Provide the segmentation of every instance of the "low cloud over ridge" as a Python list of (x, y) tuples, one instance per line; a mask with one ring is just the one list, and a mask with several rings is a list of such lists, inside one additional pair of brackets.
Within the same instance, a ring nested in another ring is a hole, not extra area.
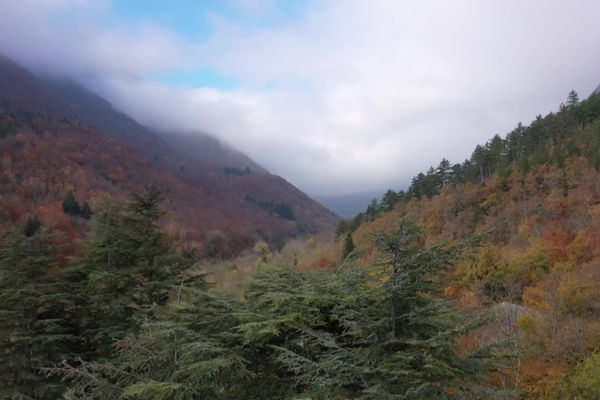
[[(209, 132), (240, 149), (270, 170), (311, 193), (328, 195), (390, 187), (401, 188), (414, 174), (445, 157), (458, 162), (469, 156), (474, 145), (511, 129), (519, 121), (528, 122), (537, 114), (554, 110), (571, 88), (586, 96), (600, 83), (600, 4), (583, 0), (568, 2), (534, 0), (497, 2), (463, 1), (444, 2), (356, 1), (309, 2), (293, 18), (271, 25), (252, 24), (266, 15), (277, 15), (277, 2), (232, 2), (243, 18), (230, 18), (217, 14), (207, 16), (212, 33), (195, 39), (183, 34), (175, 26), (160, 24), (150, 19), (120, 18), (109, 1), (64, 0), (18, 1), (0, 0), (0, 50), (24, 65), (72, 77), (86, 84), (141, 122), (158, 128)], [(156, 74), (209, 69), (235, 81), (233, 88), (168, 85), (152, 78)]]

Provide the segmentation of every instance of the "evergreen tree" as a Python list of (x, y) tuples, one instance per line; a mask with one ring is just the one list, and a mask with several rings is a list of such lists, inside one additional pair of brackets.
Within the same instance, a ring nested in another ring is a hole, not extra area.
[(109, 204), (99, 211), (94, 221), (91, 237), (86, 246), (84, 256), (77, 271), (82, 277), (83, 297), (85, 301), (81, 319), (87, 342), (92, 346), (89, 350), (97, 356), (110, 353), (115, 339), (124, 337), (127, 333), (136, 331), (139, 325), (138, 319), (150, 312), (154, 306), (164, 304), (169, 297), (171, 288), (183, 280), (182, 273), (187, 270), (193, 261), (178, 256), (173, 250), (168, 248), (165, 236), (157, 223), (162, 214), (158, 205), (160, 201), (160, 191), (151, 188), (146, 194), (132, 194), (129, 203), (124, 207), (114, 204)]
[(14, 232), (5, 240), (0, 248), (0, 363), (0, 397), (4, 399), (58, 399), (65, 390), (64, 384), (55, 377), (46, 377), (41, 373), (42, 368), (52, 367), (62, 360), (75, 357), (72, 353), (77, 341), (73, 326), (72, 290), (60, 272), (56, 271), (58, 265), (51, 242), (51, 238), (43, 229), (28, 237), (19, 232)]
[(347, 233), (344, 240), (344, 245), (342, 251), (342, 262), (349, 258), (353, 253), (355, 249), (355, 247), (352, 236), (352, 232), (347, 232)]
[(347, 265), (335, 271), (312, 270), (303, 272), (294, 267), (264, 267), (255, 274), (244, 293), (244, 302), (239, 303), (199, 290), (186, 291), (157, 313), (156, 318), (143, 324), (139, 336), (123, 341), (122, 350), (108, 363), (88, 363), (81, 367), (65, 367), (62, 372), (75, 382), (74, 392), (88, 399), (163, 399), (190, 400), (198, 398), (225, 399), (274, 399), (297, 398), (326, 399), (493, 399), (503, 395), (483, 385), (483, 377), (498, 366), (491, 361), (491, 349), (481, 348), (469, 354), (456, 353), (454, 339), (472, 327), (446, 302), (439, 298), (434, 275), (458, 253), (458, 248), (447, 249), (441, 245), (423, 248), (419, 243), (416, 228), (405, 222), (395, 236), (380, 236), (379, 242), (390, 256), (382, 265), (369, 268)]
[(81, 213), (81, 207), (74, 195), (72, 191), (69, 191), (63, 201), (63, 211), (68, 215), (78, 217)]
[[(235, 328), (241, 323), (240, 316), (244, 314), (239, 304), (228, 297), (211, 293), (191, 287), (179, 287), (175, 296), (169, 304), (159, 310), (155, 318), (145, 321), (140, 328), (141, 336), (132, 336), (120, 342), (119, 351), (114, 353), (110, 363), (84, 362), (80, 365), (66, 364), (61, 368), (54, 369), (52, 373), (64, 376), (71, 384), (71, 393), (76, 399), (99, 400), (131, 400), (164, 399), (175, 400), (275, 398), (269, 396), (270, 392), (262, 389), (257, 376), (250, 370), (251, 360), (245, 357), (246, 352), (241, 333)], [(254, 391), (256, 397), (247, 396)]]
[(365, 212), (365, 217), (367, 221), (373, 221), (376, 217), (379, 211), (379, 205), (377, 199), (373, 198), (367, 208)]
[(452, 168), (450, 163), (447, 159), (443, 158), (441, 162), (439, 164), (436, 170), (441, 182), (441, 185), (444, 186), (450, 182), (451, 180)]
[(335, 231), (336, 239), (340, 237), (343, 234), (347, 232), (351, 229), (351, 222), (345, 219), (341, 219), (336, 228), (336, 233)]
[(24, 229), (24, 235), (27, 237), (32, 237), (34, 234), (38, 232), (41, 227), (41, 222), (37, 216), (38, 215), (32, 215), (30, 216), (29, 216), (26, 222)]
[(579, 104), (579, 98), (578, 94), (575, 90), (571, 90), (568, 95), (567, 100), (567, 104), (566, 104), (568, 108), (573, 109)]
[(82, 218), (90, 220), (89, 219), (93, 216), (93, 212), (90, 207), (87, 201), (86, 201), (81, 208), (81, 210), (80, 214)]
[(381, 202), (381, 206), (384, 210), (389, 211), (391, 211), (396, 203), (401, 200), (400, 199), (400, 195), (391, 189), (388, 189), (388, 190), (384, 195)]

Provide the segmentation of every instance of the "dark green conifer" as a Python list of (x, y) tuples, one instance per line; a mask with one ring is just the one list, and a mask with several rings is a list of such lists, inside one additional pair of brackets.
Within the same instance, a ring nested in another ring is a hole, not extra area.
[(89, 219), (93, 216), (93, 212), (90, 207), (87, 201), (86, 201), (81, 208), (81, 212), (80, 213), (81, 217), (85, 219)]
[(342, 262), (349, 258), (350, 257), (354, 254), (355, 247), (352, 236), (352, 232), (347, 232), (347, 233), (344, 239), (344, 245), (342, 251)]
[(83, 292), (86, 304), (82, 313), (82, 325), (95, 356), (109, 354), (116, 339), (124, 337), (127, 333), (135, 332), (138, 326), (138, 319), (151, 312), (154, 306), (164, 304), (169, 297), (171, 288), (182, 280), (181, 273), (192, 264), (193, 260), (178, 257), (174, 250), (168, 248), (165, 236), (157, 222), (163, 214), (159, 207), (160, 192), (154, 188), (143, 194), (132, 194), (128, 203), (124, 207), (117, 204), (108, 204), (97, 213), (79, 270), (84, 277)]
[(81, 207), (74, 195), (72, 191), (69, 191), (66, 196), (63, 202), (63, 211), (68, 215), (78, 217), (76, 216), (80, 216), (81, 212)]
[(378, 242), (389, 256), (381, 265), (369, 268), (346, 265), (339, 269), (303, 271), (291, 266), (262, 268), (256, 273), (246, 289), (241, 303), (216, 295), (196, 290), (178, 290), (178, 295), (151, 320), (143, 324), (139, 336), (131, 336), (110, 363), (88, 363), (82, 368), (64, 368), (62, 372), (75, 381), (75, 393), (87, 393), (90, 399), (119, 398), (137, 399), (164, 398), (179, 400), (198, 398), (225, 399), (272, 399), (295, 398), (328, 399), (497, 399), (506, 392), (492, 390), (484, 384), (483, 377), (499, 366), (490, 361), (490, 349), (479, 348), (473, 353), (457, 353), (455, 339), (472, 327), (446, 302), (439, 297), (434, 275), (458, 254), (458, 248), (447, 249), (443, 246), (421, 247), (416, 228), (405, 222), (394, 235), (381, 235)]
[(28, 237), (19, 232), (15, 232), (5, 239), (0, 248), (0, 397), (4, 399), (28, 399), (51, 400), (60, 398), (66, 387), (57, 377), (47, 377), (43, 375), (42, 368), (52, 367), (63, 360), (68, 360), (74, 358), (73, 352), (77, 343), (73, 328), (72, 290), (60, 272), (50, 236), (43, 229)]
[(31, 237), (37, 232), (38, 232), (41, 227), (41, 222), (37, 215), (33, 215), (29, 216), (25, 224), (24, 231), (24, 235), (27, 237)]

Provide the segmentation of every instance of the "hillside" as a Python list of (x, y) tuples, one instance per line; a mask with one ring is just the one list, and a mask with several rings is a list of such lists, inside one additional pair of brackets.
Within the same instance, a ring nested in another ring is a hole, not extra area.
[[(372, 236), (397, 229), (398, 221), (407, 218), (420, 226), (425, 243), (455, 243), (481, 235), (481, 245), (464, 260), (454, 265), (444, 279), (445, 295), (478, 314), (494, 313), (502, 316), (497, 324), (473, 337), (478, 342), (516, 336), (518, 356), (514, 364), (503, 371), (503, 384), (524, 391), (523, 398), (534, 399), (575, 398), (568, 394), (577, 392), (583, 372), (581, 368), (596, 368), (600, 333), (600, 281), (597, 268), (600, 257), (600, 95), (595, 93), (582, 102), (572, 91), (557, 111), (537, 118), (527, 126), (520, 124), (504, 137), (496, 136), (484, 145), (477, 146), (469, 160), (453, 165), (446, 160), (415, 177), (407, 191), (388, 191), (379, 203), (372, 204), (365, 212), (339, 226), (338, 233), (342, 235), (351, 232), (361, 261), (364, 265), (376, 262), (382, 254), (372, 241)], [(596, 375), (598, 370), (585, 370)]]
[[(69, 190), (96, 206), (105, 195), (122, 196), (129, 190), (137, 190), (149, 185), (157, 185), (168, 194), (168, 210), (174, 213), (171, 229), (176, 230), (183, 240), (199, 244), (216, 240), (224, 243), (217, 255), (226, 256), (236, 253), (258, 240), (265, 240), (279, 246), (288, 238), (333, 229), (337, 220), (336, 216), (280, 177), (270, 174), (244, 155), (207, 136), (157, 134), (112, 108), (109, 103), (71, 82), (54, 80), (49, 85), (7, 59), (0, 59), (0, 107), (2, 124), (11, 134), (1, 140), (3, 164), (2, 207), (6, 209), (18, 204), (17, 210), (11, 210), (2, 224), (25, 220), (30, 213), (43, 213), (40, 207), (55, 207), (55, 212)], [(278, 211), (277, 206), (292, 210), (285, 215)]]

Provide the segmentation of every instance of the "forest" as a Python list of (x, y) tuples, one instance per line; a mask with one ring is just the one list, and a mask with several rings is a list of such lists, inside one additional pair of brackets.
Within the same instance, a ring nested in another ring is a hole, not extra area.
[(249, 189), (255, 172), (229, 165), (216, 170), (212, 178), (240, 186), (242, 215), (260, 210), (272, 225), (251, 232), (252, 226), (222, 210), (228, 232), (208, 229), (220, 216), (195, 213), (195, 195), (209, 199), (213, 196), (167, 172), (122, 144), (76, 121), (31, 113), (0, 113), (1, 183), (0, 218), (0, 394), (7, 399), (591, 399), (600, 397), (597, 377), (600, 372), (600, 288), (597, 267), (600, 238), (600, 94), (581, 101), (573, 91), (559, 109), (475, 148), (470, 159), (453, 165), (446, 159), (415, 177), (407, 190), (390, 190), (351, 220), (341, 220), (335, 234), (315, 233), (299, 204), (273, 199)]
[(378, 259), (380, 252), (371, 242), (373, 235), (394, 230), (399, 219), (409, 218), (421, 228), (426, 244), (459, 242), (474, 237), (481, 237), (477, 249), (454, 264), (447, 274), (440, 276), (444, 296), (463, 310), (470, 310), (477, 315), (496, 315), (496, 322), (470, 336), (479, 343), (511, 337), (513, 341), (514, 359), (503, 367), (500, 385), (518, 390), (517, 398), (536, 399), (594, 399), (600, 396), (598, 381), (599, 298), (598, 264), (600, 184), (598, 177), (600, 165), (600, 95), (594, 94), (581, 102), (575, 92), (571, 92), (557, 111), (536, 118), (528, 125), (519, 124), (503, 137), (496, 135), (484, 145), (477, 146), (468, 160), (458, 164), (442, 160), (438, 166), (416, 176), (406, 191), (389, 190), (380, 201), (374, 200), (365, 211), (353, 219), (341, 222), (337, 230), (340, 249), (350, 248), (360, 256), (360, 263), (367, 265)]
[[(425, 246), (418, 228), (407, 220), (401, 223), (398, 234), (379, 236), (377, 243), (387, 257), (369, 268), (360, 267), (348, 258), (337, 269), (300, 269), (293, 265), (264, 266), (255, 273), (240, 296), (235, 297), (211, 288), (204, 275), (194, 268), (197, 258), (192, 252), (174, 248), (161, 228), (160, 190), (151, 189), (141, 194), (132, 194), (126, 202), (109, 202), (93, 213), (92, 225), (78, 255), (64, 259), (57, 236), (37, 220), (15, 228), (4, 237), (0, 251), (2, 278), (0, 286), (2, 367), (1, 380), (3, 398), (159, 399), (325, 398), (386, 398), (400, 395), (412, 398), (478, 398), (505, 393), (488, 385), (486, 372), (494, 373), (506, 349), (498, 342), (456, 353), (454, 337), (462, 337), (478, 326), (439, 296), (440, 286), (434, 276), (447, 269), (469, 243)], [(63, 203), (64, 213), (72, 213), (74, 201), (71, 193)]]

